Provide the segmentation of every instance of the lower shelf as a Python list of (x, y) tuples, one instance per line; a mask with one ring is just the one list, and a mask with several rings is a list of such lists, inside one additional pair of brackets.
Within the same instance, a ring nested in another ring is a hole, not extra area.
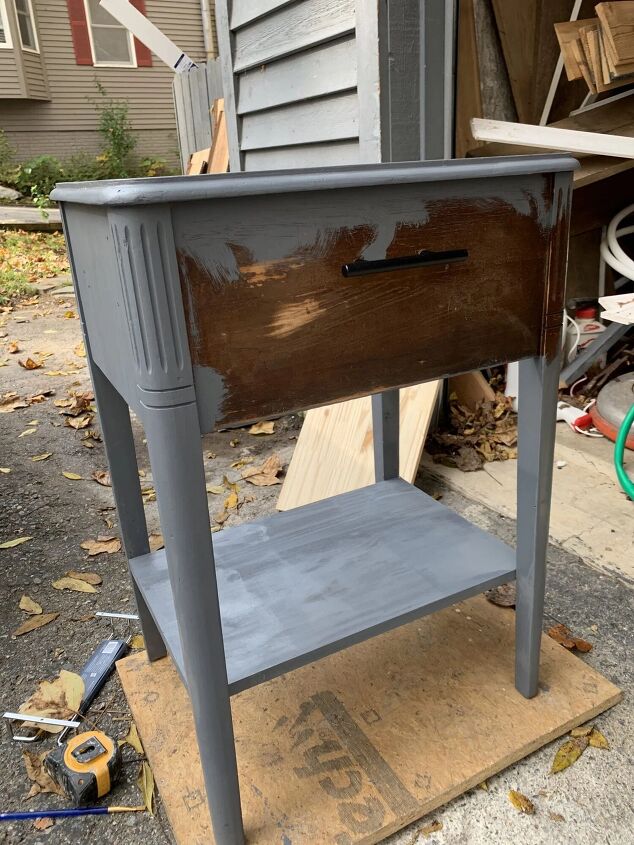
[[(229, 685), (234, 694), (297, 667), (511, 579), (515, 576), (515, 551), (401, 479), (393, 479), (214, 534), (214, 548)], [(183, 676), (183, 661), (164, 550), (133, 559), (129, 564), (134, 578), (166, 642), (172, 658)]]

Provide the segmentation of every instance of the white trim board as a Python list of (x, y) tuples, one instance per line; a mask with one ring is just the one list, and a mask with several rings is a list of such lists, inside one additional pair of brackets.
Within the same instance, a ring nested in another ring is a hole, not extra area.
[(525, 124), (476, 118), (471, 119), (471, 128), (474, 139), (484, 141), (508, 143), (523, 146), (585, 154), (611, 156), (621, 158), (634, 158), (634, 138), (625, 136)]

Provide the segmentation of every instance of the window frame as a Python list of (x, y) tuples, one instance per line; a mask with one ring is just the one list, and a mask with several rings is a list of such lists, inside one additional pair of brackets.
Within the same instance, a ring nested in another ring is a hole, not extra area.
[[(83, 0), (85, 14), (88, 34), (93, 64), (94, 67), (124, 68), (138, 68), (136, 49), (132, 33), (125, 27), (121, 25), (121, 27), (125, 32), (128, 38), (129, 50), (132, 61), (129, 63), (105, 62), (97, 60), (93, 35), (93, 24), (91, 16), (89, 0)], [(102, 27), (107, 28), (107, 25), (96, 24), (97, 28)], [(119, 28), (113, 26), (110, 28)]]
[(11, 32), (9, 24), (7, 8), (6, 4), (8, 0), (0, 0), (0, 19), (6, 40), (5, 42), (0, 42), (0, 49), (13, 49), (13, 44)]
[(28, 14), (35, 42), (35, 47), (26, 46), (23, 42), (22, 37), (22, 33), (20, 27), (20, 13), (18, 10), (14, 0), (14, 5), (18, 32), (21, 48), (23, 51), (36, 54), (40, 54), (39, 38), (37, 28), (35, 17), (33, 9), (32, 0), (25, 0), (28, 7)]

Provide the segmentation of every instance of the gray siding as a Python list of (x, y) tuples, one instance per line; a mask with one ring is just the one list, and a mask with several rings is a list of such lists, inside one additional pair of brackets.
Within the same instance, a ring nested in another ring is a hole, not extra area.
[[(21, 78), (17, 68), (15, 54), (13, 49), (0, 49), (0, 98), (20, 98), (24, 96)], [(0, 103), (0, 117), (2, 114), (2, 107)], [(0, 119), (0, 128), (2, 125), (2, 120)]]
[[(131, 122), (139, 140), (137, 151), (142, 156), (149, 155), (167, 158), (174, 166), (178, 160), (178, 149), (172, 93), (173, 72), (155, 57), (150, 68), (109, 68), (77, 65), (73, 48), (67, 9), (65, 0), (32, 0), (37, 12), (41, 57), (48, 83), (50, 102), (0, 100), (0, 124), (5, 130), (12, 144), (19, 147), (21, 157), (49, 153), (64, 158), (81, 149), (91, 152), (99, 149), (98, 115), (93, 102), (98, 99), (96, 80), (102, 84), (110, 98), (124, 100), (128, 103)], [(205, 59), (200, 0), (146, 0), (146, 14), (158, 27), (195, 60)], [(38, 83), (33, 79), (34, 90)]]
[(232, 170), (254, 170), (379, 161), (381, 157), (379, 86), (378, 10), (381, 5), (371, 0), (302, 0), (292, 3), (287, 0), (234, 0), (229, 13), (227, 0), (218, 0), (216, 12)]
[(23, 72), (25, 83), (26, 97), (32, 100), (47, 100), (49, 96), (48, 86), (46, 81), (41, 54), (37, 54), (23, 51), (22, 56)]

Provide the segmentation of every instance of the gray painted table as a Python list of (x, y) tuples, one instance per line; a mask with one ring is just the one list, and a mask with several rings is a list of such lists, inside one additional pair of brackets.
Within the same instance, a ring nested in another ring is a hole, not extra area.
[[(518, 584), (516, 686), (527, 697), (537, 690), (572, 169), (577, 163), (567, 156), (554, 155), (58, 185), (52, 197), (60, 203), (116, 503), (150, 661), (171, 654), (191, 697), (216, 843), (240, 845), (244, 838), (229, 695), (515, 577)], [(516, 552), (398, 478), (398, 389), (406, 385), (520, 358), (520, 379), (517, 548)], [(220, 425), (244, 422), (372, 393), (376, 481), (375, 485), (215, 534), (212, 544), (200, 436)], [(131, 407), (145, 427), (166, 550), (150, 554), (129, 413)]]

